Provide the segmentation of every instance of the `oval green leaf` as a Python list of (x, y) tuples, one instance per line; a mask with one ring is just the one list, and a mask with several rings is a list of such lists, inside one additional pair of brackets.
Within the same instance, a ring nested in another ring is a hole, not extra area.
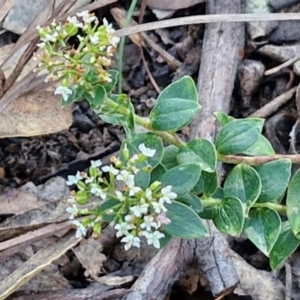
[(214, 146), (211, 142), (205, 139), (194, 139), (186, 144), (186, 146), (179, 151), (177, 157), (179, 164), (192, 163), (198, 163), (203, 171), (210, 172), (214, 172), (216, 167), (217, 157), (216, 159), (217, 154)]
[(200, 105), (196, 102), (188, 100), (177, 98), (173, 98), (168, 101), (161, 101), (156, 103), (150, 114), (151, 125), (154, 130), (163, 131), (176, 131), (188, 125), (193, 119), (196, 114), (200, 109)]
[(201, 176), (203, 183), (203, 191), (205, 196), (208, 197), (212, 196), (216, 191), (218, 187), (218, 175), (216, 172), (210, 173), (203, 171), (202, 170)]
[(164, 101), (168, 101), (171, 99), (175, 98), (179, 98), (192, 101), (194, 102), (198, 102), (197, 89), (193, 79), (189, 76), (183, 76), (178, 80), (172, 83), (163, 90), (158, 97), (157, 102)]
[(197, 213), (198, 213), (202, 212), (203, 208), (202, 203), (198, 196), (195, 195), (191, 193), (189, 193), (175, 200), (182, 203), (188, 206), (192, 209)]
[(266, 208), (256, 208), (250, 210), (249, 217), (245, 221), (244, 231), (248, 238), (259, 250), (267, 256), (269, 256), (270, 253), (278, 238), (281, 231), (281, 220), (277, 212), (274, 210)]
[(214, 113), (217, 119), (221, 126), (223, 126), (232, 121), (236, 119), (234, 118), (233, 117), (226, 114), (222, 112), (216, 112)]
[(176, 193), (178, 197), (185, 195), (185, 194), (190, 192), (191, 190), (196, 184), (199, 179), (201, 172), (201, 170), (198, 164), (187, 164), (183, 165), (180, 165), (167, 171), (162, 177), (161, 180), (163, 186), (171, 185), (173, 187), (172, 191)]
[(292, 230), (296, 236), (300, 233), (300, 170), (299, 168), (292, 178), (288, 188), (287, 195), (286, 205), (287, 207), (287, 213), (288, 219), (291, 225)]
[[(136, 134), (131, 138), (123, 142), (120, 152), (120, 158), (124, 163), (123, 150), (125, 142), (128, 148), (130, 157), (131, 157), (135, 154), (139, 154), (141, 152), (137, 149), (141, 144), (145, 144), (146, 147), (151, 149), (155, 149), (156, 151), (153, 157), (147, 157), (147, 164), (148, 164), (153, 168), (155, 168), (161, 161), (163, 157), (164, 153), (164, 149), (162, 141), (162, 139), (153, 133), (148, 132), (146, 133)], [(145, 166), (145, 164), (142, 165)]]
[(214, 212), (213, 217), (213, 221), (216, 227), (221, 231), (229, 235), (234, 236), (239, 236), (242, 232), (244, 224), (244, 208), (242, 202), (237, 198), (233, 197), (230, 197), (222, 199), (221, 205), (217, 206)]
[(171, 235), (176, 237), (185, 238), (202, 238), (208, 236), (208, 232), (201, 219), (192, 209), (185, 205), (181, 203), (175, 201), (170, 204), (166, 204), (167, 212), (167, 217), (171, 220), (171, 224), (165, 225), (164, 230)]
[(237, 119), (239, 120), (234, 120), (224, 125), (217, 136), (216, 145), (217, 150), (220, 154), (225, 155), (242, 153), (244, 151), (254, 144), (258, 139), (260, 134), (257, 127), (257, 123), (252, 120), (244, 119)]
[(281, 199), (282, 194), (284, 193), (288, 186), (291, 174), (291, 161), (287, 159), (281, 159), (279, 160), (273, 161), (265, 163), (255, 168), (259, 175), (261, 180), (262, 186), (261, 193), (257, 201), (258, 202), (277, 202), (278, 199)]
[(245, 164), (240, 164), (236, 166), (229, 174), (226, 179), (224, 185), (224, 197), (235, 197), (241, 200), (244, 205), (246, 209), (246, 216), (250, 208), (255, 203), (259, 196), (261, 192), (261, 181), (259, 176), (255, 169)]
[(275, 244), (270, 253), (270, 265), (273, 271), (279, 268), (283, 265), (285, 260), (291, 255), (293, 254), (298, 247), (300, 243), (300, 240), (295, 237), (288, 221), (282, 223), (282, 228), (278, 238)]
[(270, 155), (274, 155), (275, 153), (275, 152), (271, 144), (264, 136), (260, 134), (256, 142), (247, 149), (241, 153), (251, 156), (257, 156)]
[(178, 162), (176, 158), (179, 151), (179, 148), (173, 145), (168, 145), (170, 146), (165, 147), (164, 151), (164, 155), (161, 164), (168, 170), (174, 167), (178, 166)]

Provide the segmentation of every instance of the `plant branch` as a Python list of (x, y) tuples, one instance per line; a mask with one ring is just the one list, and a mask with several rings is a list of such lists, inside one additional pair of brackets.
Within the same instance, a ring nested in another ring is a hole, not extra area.
[(245, 164), (254, 166), (273, 161), (281, 159), (288, 159), (293, 163), (300, 163), (300, 154), (291, 155), (279, 154), (272, 155), (268, 156), (259, 156), (251, 157), (247, 156), (231, 155), (224, 155), (218, 154), (218, 160), (222, 161), (224, 163), (234, 164), (245, 163)]

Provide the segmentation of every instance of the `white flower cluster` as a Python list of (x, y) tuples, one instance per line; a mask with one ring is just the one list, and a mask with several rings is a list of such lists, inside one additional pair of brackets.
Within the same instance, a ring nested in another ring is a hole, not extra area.
[[(169, 204), (177, 198), (177, 194), (172, 191), (172, 185), (162, 186), (160, 182), (155, 181), (145, 190), (135, 184), (135, 179), (141, 170), (137, 167), (138, 163), (149, 157), (153, 157), (156, 153), (156, 149), (149, 149), (144, 143), (138, 146), (140, 153), (134, 155), (127, 160), (126, 166), (123, 165), (120, 160), (114, 158), (114, 165), (103, 166), (100, 172), (101, 161), (93, 161), (89, 171), (89, 175), (79, 172), (74, 176), (68, 176), (67, 186), (77, 185), (79, 192), (76, 193), (78, 199), (80, 191), (85, 190), (91, 195), (98, 196), (102, 202), (112, 198), (118, 200), (118, 211), (111, 210), (109, 213), (115, 216), (113, 223), (116, 230), (116, 235), (124, 244), (125, 251), (129, 249), (133, 246), (140, 247), (140, 238), (145, 236), (148, 245), (152, 245), (156, 248), (160, 248), (160, 240), (166, 236), (161, 232), (163, 226), (168, 224), (172, 221), (167, 218), (167, 209), (165, 204)], [(67, 209), (71, 219), (87, 211), (79, 210), (74, 201), (70, 201), (72, 206)], [(76, 236), (80, 236), (86, 233), (87, 228), (76, 220), (73, 224), (77, 227)], [(122, 182), (122, 190), (115, 189), (114, 181)], [(89, 225), (90, 228), (96, 222), (92, 221)], [(111, 182), (106, 181), (105, 177), (109, 177)], [(99, 215), (97, 220), (102, 220)], [(118, 213), (122, 210), (122, 214)]]
[[(55, 95), (61, 95), (64, 101), (67, 101), (77, 88), (81, 87), (85, 89), (87, 93), (94, 97), (94, 87), (95, 81), (89, 82), (86, 70), (87, 56), (89, 57), (88, 68), (94, 67), (93, 71), (98, 78), (98, 83), (105, 84), (112, 82), (111, 74), (104, 68), (109, 67), (113, 64), (112, 57), (116, 51), (120, 38), (114, 35), (115, 31), (105, 18), (103, 20), (103, 25), (99, 26), (99, 21), (95, 15), (86, 11), (79, 12), (74, 15), (67, 18), (66, 22), (57, 24), (54, 19), (50, 25), (44, 28), (37, 26), (41, 42), (36, 45), (44, 50), (41, 53), (35, 54), (34, 59), (39, 61), (38, 68), (45, 69), (50, 73), (44, 81), (54, 81), (59, 80), (63, 83), (57, 87), (55, 91)], [(76, 50), (68, 45), (68, 39), (74, 36), (80, 41), (79, 45)]]

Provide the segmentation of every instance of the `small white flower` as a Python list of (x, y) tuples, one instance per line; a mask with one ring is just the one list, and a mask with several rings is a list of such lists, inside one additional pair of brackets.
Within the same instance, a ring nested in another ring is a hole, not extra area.
[(112, 28), (112, 24), (109, 24), (106, 18), (103, 18), (103, 24), (106, 28), (106, 31), (110, 34), (114, 33), (116, 31)]
[(130, 207), (130, 211), (135, 215), (133, 216), (140, 217), (142, 216), (142, 214), (146, 214), (148, 211), (149, 204), (145, 203), (145, 204), (133, 206), (134, 207)]
[(138, 147), (139, 151), (145, 155), (145, 156), (149, 157), (153, 157), (155, 155), (156, 151), (155, 149), (151, 149), (146, 147), (144, 143), (140, 144)]
[(132, 189), (136, 186), (135, 185), (134, 175), (129, 175), (127, 180), (125, 182), (127, 186), (131, 189)]
[(95, 160), (97, 161), (91, 160), (91, 166), (94, 167), (98, 168), (99, 167), (102, 165), (102, 161), (100, 160)]
[(92, 44), (98, 44), (100, 40), (99, 36), (95, 34), (91, 36), (90, 35), (90, 40)]
[(59, 36), (57, 32), (53, 32), (53, 34), (46, 34), (45, 37), (44, 37), (40, 39), (44, 41), (44, 42), (48, 41), (52, 42), (56, 42), (56, 41), (58, 37)]
[(125, 221), (129, 223), (130, 222), (134, 220), (136, 218), (132, 215), (126, 215), (124, 219), (125, 219)]
[(99, 197), (103, 199), (104, 200), (105, 200), (107, 196), (100, 188), (96, 187), (92, 187), (90, 191), (90, 193), (94, 194), (94, 195)]
[(126, 200), (126, 198), (123, 194), (123, 193), (119, 191), (115, 191), (115, 193), (119, 201), (120, 200), (122, 202)]
[(114, 175), (117, 175), (119, 172), (119, 170), (115, 168), (111, 165), (110, 166), (106, 166), (102, 167), (102, 171), (104, 172), (108, 172)]
[(76, 16), (70, 17), (70, 15), (67, 19), (68, 22), (72, 24), (76, 27), (78, 28), (82, 28), (83, 27), (83, 23), (78, 20)]
[(78, 183), (78, 180), (79, 182), (82, 178), (83, 180), (83, 178), (78, 170), (75, 176), (74, 175), (70, 175), (68, 176), (68, 180), (66, 182), (67, 185), (70, 186)]
[(72, 207), (68, 207), (66, 210), (67, 212), (71, 214), (71, 217), (70, 215), (69, 219), (73, 219), (77, 216), (78, 212), (78, 209), (76, 205), (74, 204), (73, 203)]
[(67, 202), (71, 204), (75, 204), (76, 202), (76, 201), (75, 197), (71, 195), (70, 198), (67, 199)]
[(128, 251), (131, 247), (132, 246), (136, 246), (134, 247), (140, 248), (140, 238), (132, 235), (133, 234), (130, 234), (126, 236), (121, 239), (121, 242), (126, 244), (124, 246), (125, 251)]
[(112, 35), (114, 36), (111, 36), (110, 40), (110, 44), (114, 46), (115, 48), (117, 46), (120, 41), (120, 38), (116, 36)]
[(166, 212), (162, 212), (164, 213), (160, 213), (156, 218), (156, 221), (159, 223), (166, 225), (170, 224), (171, 222), (171, 221), (168, 217), (167, 219)]
[(119, 174), (117, 175), (116, 179), (122, 181), (126, 183), (126, 182), (129, 178), (129, 174), (130, 175), (128, 171), (126, 170), (121, 170)]
[(97, 19), (94, 15), (90, 14), (88, 10), (86, 10), (81, 12), (80, 12), (76, 14), (78, 18), (79, 17), (81, 17), (82, 18), (84, 22), (89, 23), (90, 23), (96, 20)]
[(71, 223), (77, 227), (77, 229), (75, 235), (76, 238), (84, 237), (86, 234), (87, 233), (87, 229), (77, 220), (76, 220)]
[(43, 48), (47, 45), (46, 44), (45, 42), (40, 42), (42, 43), (38, 43), (37, 46), (37, 47), (42, 48)]
[(145, 232), (144, 230), (143, 235), (146, 237), (148, 245), (153, 245), (155, 248), (159, 249), (160, 247), (160, 243), (159, 239), (160, 239), (166, 236), (162, 233), (158, 231), (152, 232)]
[(161, 212), (166, 212), (167, 210), (163, 204), (159, 202), (152, 202), (152, 204), (154, 211), (158, 214), (163, 213)]
[(69, 97), (69, 95), (72, 95), (73, 93), (73, 91), (67, 87), (62, 86), (58, 86), (55, 91), (54, 94), (56, 95), (61, 94), (62, 96), (64, 101), (67, 101)]
[(94, 180), (94, 178), (92, 177), (88, 177), (85, 179), (85, 183), (88, 184), (92, 183)]
[(163, 196), (159, 199), (159, 202), (163, 204), (165, 202), (170, 204), (172, 201), (173, 200), (177, 198), (177, 194), (173, 192), (171, 192), (172, 186), (170, 185), (167, 186), (161, 189), (161, 192)]
[(130, 189), (129, 192), (129, 196), (133, 196), (135, 195), (142, 190), (140, 187), (134, 186), (130, 186), (128, 185)]
[(37, 31), (38, 29), (39, 33), (42, 29), (43, 28), (39, 25), (37, 25), (36, 28)]
[(117, 230), (116, 235), (117, 239), (118, 238), (122, 236), (126, 236), (129, 235), (129, 231), (127, 230), (130, 230), (134, 228), (134, 225), (126, 223), (127, 222), (123, 222), (119, 224), (117, 224), (113, 227)]
[(151, 231), (151, 227), (155, 227), (153, 228), (157, 229), (159, 224), (155, 222), (153, 217), (151, 216), (144, 216), (144, 221), (140, 226), (141, 228), (146, 230), (147, 231)]

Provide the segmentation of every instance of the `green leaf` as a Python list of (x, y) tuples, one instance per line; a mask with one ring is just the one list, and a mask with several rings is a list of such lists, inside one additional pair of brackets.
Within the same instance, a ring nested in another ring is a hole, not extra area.
[(190, 193), (183, 196), (178, 199), (175, 200), (179, 202), (180, 202), (188, 206), (193, 209), (196, 213), (200, 213), (203, 209), (203, 207), (200, 198), (195, 195), (191, 193)]
[(163, 131), (176, 131), (184, 127), (190, 123), (197, 112), (201, 107), (198, 103), (197, 90), (194, 82), (192, 78), (188, 76), (183, 76), (182, 78), (166, 87), (160, 94), (157, 100), (155, 105), (150, 114), (150, 118), (153, 129)]
[(85, 97), (88, 102), (89, 102), (91, 106), (95, 106), (96, 107), (102, 105), (105, 99), (107, 94), (103, 86), (99, 84), (97, 84), (96, 86), (95, 84), (93, 91), (94, 95), (92, 95), (89, 93), (85, 93)]
[(172, 187), (172, 191), (174, 192), (180, 197), (189, 192), (190, 192), (197, 182), (200, 176), (201, 172), (199, 165), (195, 164), (184, 164), (186, 165), (181, 165), (173, 168), (167, 171), (162, 177), (161, 181), (163, 186), (171, 185)]
[(178, 162), (176, 158), (179, 151), (179, 148), (173, 145), (168, 145), (170, 146), (165, 147), (164, 151), (164, 155), (161, 163), (162, 163), (164, 167), (168, 170), (174, 167), (178, 166)]
[(156, 104), (152, 110), (150, 114), (151, 125), (154, 130), (163, 131), (177, 131), (182, 128), (188, 125), (193, 119), (196, 114), (199, 110), (200, 106), (198, 103), (188, 100), (177, 98), (173, 98), (166, 101), (159, 101), (157, 100)]
[(197, 89), (193, 79), (189, 76), (183, 76), (178, 80), (172, 83), (163, 90), (160, 94), (157, 100), (158, 101), (169, 101), (169, 99), (175, 98), (179, 98), (192, 101), (194, 102), (198, 102)]
[(232, 121), (236, 119), (222, 112), (216, 112), (214, 113), (217, 119), (221, 126), (223, 126)]
[(175, 201), (170, 204), (166, 204), (167, 212), (167, 217), (171, 220), (171, 224), (165, 225), (164, 230), (171, 235), (176, 237), (185, 238), (200, 238), (208, 236), (208, 232), (201, 219), (192, 209), (185, 205), (181, 203)]
[(135, 176), (134, 182), (135, 180), (135, 185), (142, 188), (144, 190), (145, 190), (149, 187), (150, 181), (151, 176), (150, 173), (143, 171), (140, 170)]
[(259, 132), (260, 124), (256, 120), (250, 119), (237, 119), (239, 120), (234, 120), (228, 123), (222, 127), (217, 137), (216, 144), (217, 151), (221, 154), (225, 155), (242, 153), (244, 151), (254, 144), (258, 139), (260, 134)]
[(244, 205), (246, 209), (246, 216), (250, 208), (255, 203), (259, 196), (261, 192), (261, 181), (257, 171), (253, 168), (245, 164), (239, 164), (234, 167), (227, 177), (224, 184), (224, 197), (235, 197), (241, 200)]
[(286, 205), (287, 209), (287, 215), (293, 231), (296, 236), (300, 233), (300, 168), (294, 175), (292, 178), (288, 188), (287, 195)]
[(158, 164), (160, 165), (157, 165), (151, 173), (151, 179), (150, 183), (153, 183), (155, 181), (161, 181), (162, 176), (166, 173), (167, 170), (166, 169), (162, 164)]
[(281, 159), (274, 161), (268, 162), (256, 167), (256, 171), (257, 171), (260, 177), (262, 185), (261, 193), (257, 201), (258, 202), (277, 202), (278, 197), (280, 199), (282, 195), (285, 191), (288, 186), (291, 174), (291, 161), (287, 159)]
[(141, 144), (145, 144), (146, 147), (151, 149), (155, 149), (156, 151), (153, 157), (147, 157), (146, 162), (153, 168), (155, 168), (161, 161), (163, 157), (164, 153), (164, 149), (163, 144), (161, 138), (154, 134), (149, 132), (145, 133), (136, 134), (131, 138), (127, 139), (122, 145), (120, 152), (120, 159), (125, 162), (124, 159), (122, 151), (124, 147), (125, 142), (128, 148), (130, 157), (131, 157), (135, 154), (139, 154), (141, 152), (137, 149)]
[(256, 208), (250, 210), (249, 217), (245, 221), (245, 225), (244, 230), (246, 235), (259, 250), (267, 256), (269, 256), (270, 253), (277, 240), (281, 230), (281, 221), (278, 213), (274, 210), (266, 208)]
[(195, 194), (199, 194), (203, 193), (204, 188), (203, 184), (203, 180), (201, 176), (201, 174), (199, 178), (199, 179), (196, 184), (191, 191)]
[(112, 209), (121, 204), (122, 203), (118, 200), (114, 199), (109, 199), (107, 200), (97, 207), (96, 211), (97, 213), (102, 215), (103, 221), (110, 222), (114, 220), (115, 214), (116, 213), (108, 214), (107, 215), (106, 211)]
[(209, 207), (204, 207), (203, 211), (199, 213), (199, 215), (202, 219), (211, 220), (213, 219), (215, 212), (217, 209), (216, 207), (208, 206)]
[(218, 187), (218, 176), (216, 172), (212, 173), (207, 173), (209, 172), (202, 171), (201, 176), (203, 183), (204, 190), (203, 188), (204, 194), (207, 198), (208, 197), (212, 196), (216, 191)]
[(214, 172), (216, 167), (216, 151), (214, 145), (209, 141), (205, 139), (194, 139), (186, 144), (186, 146), (180, 150), (177, 156), (177, 161), (178, 159), (179, 164), (192, 163), (197, 163), (200, 165), (201, 169), (207, 172)]
[(256, 142), (253, 144), (247, 149), (242, 152), (244, 154), (251, 156), (257, 156), (270, 155), (274, 155), (275, 153), (275, 152), (270, 143), (264, 136), (260, 134)]
[(213, 217), (213, 221), (216, 227), (221, 231), (229, 235), (234, 236), (239, 236), (242, 232), (244, 224), (244, 210), (242, 202), (237, 198), (233, 197), (230, 197), (222, 199), (221, 205), (217, 206), (214, 212)]
[(108, 72), (111, 76), (112, 81), (103, 85), (107, 93), (108, 93), (112, 92), (115, 87), (117, 83), (118, 78), (118, 74), (119, 72), (115, 70), (109, 70)]
[(273, 271), (281, 267), (286, 259), (295, 252), (295, 251), (298, 247), (300, 243), (300, 240), (295, 237), (288, 221), (282, 223), (282, 228), (278, 238), (275, 244), (270, 253), (270, 265)]
[(160, 240), (160, 248), (162, 248), (166, 246), (168, 244), (172, 237), (173, 236), (164, 231), (161, 232), (165, 235), (165, 237), (160, 239), (159, 242)]

